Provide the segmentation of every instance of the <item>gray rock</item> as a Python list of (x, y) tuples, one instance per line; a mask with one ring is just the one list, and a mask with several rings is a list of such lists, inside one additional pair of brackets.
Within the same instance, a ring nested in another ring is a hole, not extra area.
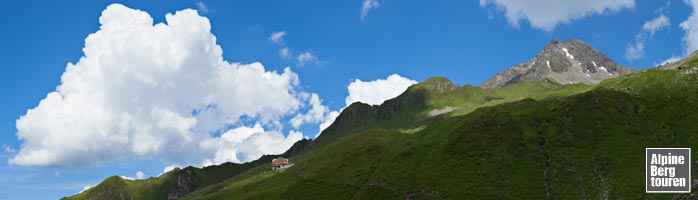
[(569, 39), (563, 42), (553, 39), (533, 58), (523, 63), (517, 64), (497, 74), (493, 77), (479, 85), (484, 88), (494, 88), (512, 84), (525, 80), (531, 80), (550, 81), (562, 84), (584, 83), (585, 84), (596, 84), (605, 79), (634, 72), (634, 69), (619, 65), (602, 53), (599, 52), (589, 45), (580, 40), (574, 39)]
[(183, 172), (177, 176), (175, 186), (168, 194), (167, 200), (171, 200), (178, 199), (178, 198), (183, 196), (192, 192), (192, 172), (190, 168), (185, 168)]

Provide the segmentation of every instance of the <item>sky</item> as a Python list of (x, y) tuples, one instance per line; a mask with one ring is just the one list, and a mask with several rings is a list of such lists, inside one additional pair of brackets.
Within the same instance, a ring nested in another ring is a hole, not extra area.
[(498, 72), (531, 58), (551, 40), (581, 39), (622, 65), (642, 69), (680, 58), (698, 49), (698, 1), (677, 1), (593, 0), (577, 1), (538, 0), (420, 1), (374, 0), (318, 1), (170, 1), (28, 1), (11, 0), (0, 3), (0, 90), (4, 94), (0, 100), (0, 199), (55, 199), (77, 193), (112, 175), (141, 179), (156, 176), (176, 166), (204, 166), (230, 162), (247, 162), (266, 154), (279, 154), (302, 138), (314, 139), (323, 128), (329, 125), (343, 108), (357, 101), (376, 105), (398, 95), (410, 85), (434, 76), (443, 76), (458, 84), (478, 85)]

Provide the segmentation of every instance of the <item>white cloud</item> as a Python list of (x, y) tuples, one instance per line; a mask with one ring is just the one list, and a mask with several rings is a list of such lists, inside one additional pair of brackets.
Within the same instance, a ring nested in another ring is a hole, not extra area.
[(313, 93), (309, 96), (309, 101), (311, 108), (304, 114), (299, 113), (289, 121), (294, 128), (297, 128), (304, 124), (309, 123), (320, 123), (324, 121), (330, 113), (328, 106), (323, 105), (321, 100), (317, 94)]
[(62, 174), (58, 171), (55, 171), (54, 174), (55, 177), (60, 177), (61, 175)]
[[(99, 30), (85, 38), (84, 55), (77, 63), (68, 64), (58, 87), (16, 121), (17, 136), (23, 143), (16, 156), (8, 161), (13, 164), (31, 166), (52, 166), (80, 168), (98, 165), (104, 161), (132, 158), (157, 158), (173, 163), (187, 164), (200, 163), (204, 160), (216, 160), (222, 150), (236, 149), (237, 162), (248, 161), (258, 155), (274, 153), (286, 148), (302, 137), (295, 131), (286, 137), (279, 131), (269, 131), (252, 135), (239, 144), (211, 135), (216, 132), (223, 132), (233, 125), (240, 125), (239, 119), (243, 117), (261, 125), (274, 124), (281, 118), (295, 114), (303, 103), (298, 94), (298, 76), (287, 67), (282, 72), (267, 71), (261, 63), (241, 64), (223, 60), (221, 47), (216, 44), (216, 37), (211, 33), (209, 20), (198, 15), (197, 11), (188, 9), (165, 15), (166, 23), (153, 24), (153, 19), (145, 12), (128, 8), (119, 4), (112, 4), (103, 11), (99, 21), (101, 25)], [(220, 141), (225, 144), (242, 146), (213, 146), (210, 141)], [(257, 148), (250, 145), (263, 146)]]
[(78, 194), (82, 193), (88, 190), (94, 186), (91, 185), (87, 185), (85, 186), (84, 186), (82, 190), (77, 193)]
[(518, 29), (521, 20), (526, 20), (530, 23), (531, 27), (540, 29), (549, 32), (553, 31), (556, 26), (560, 24), (568, 24), (575, 20), (585, 18), (593, 15), (610, 13), (618, 11), (626, 8), (631, 9), (635, 7), (635, 0), (594, 0), (572, 1), (548, 0), (529, 0), (525, 1), (519, 0), (480, 0), (480, 6), (485, 7), (489, 5), (493, 5), (504, 14), (510, 24)]
[(166, 166), (163, 170), (163, 173), (166, 173), (177, 168), (181, 168), (180, 166), (176, 165), (170, 165)]
[(202, 166), (207, 166), (227, 162), (233, 162), (240, 163), (256, 159), (265, 154), (280, 154), (284, 152), (297, 141), (303, 138), (302, 132), (294, 131), (290, 131), (286, 137), (278, 130), (267, 131), (263, 129), (261, 125), (258, 124), (253, 127), (240, 127), (227, 131), (219, 138), (212, 138), (204, 142), (202, 147), (216, 150), (215, 157), (203, 160)]
[(139, 179), (143, 179), (145, 178), (145, 174), (141, 171), (137, 171), (136, 174), (136, 178)]
[(644, 55), (644, 41), (637, 41), (633, 44), (628, 44), (627, 48), (626, 46), (625, 58), (628, 60), (636, 60), (642, 58)]
[(669, 58), (668, 58), (661, 62), (657, 64), (656, 62), (655, 65), (664, 65), (671, 62), (675, 62), (682, 59), (683, 58), (675, 55), (673, 55)]
[(289, 59), (293, 57), (292, 53), (291, 53), (289, 48), (287, 47), (285, 47), (281, 49), (280, 48), (279, 53), (280, 57), (285, 59)]
[(5, 152), (6, 153), (14, 153), (17, 151), (12, 147), (10, 146), (5, 144), (4, 146), (3, 144), (3, 149)]
[(652, 20), (648, 21), (643, 24), (642, 30), (648, 32), (651, 38), (654, 35), (656, 31), (662, 30), (663, 28), (668, 27), (670, 22), (668, 17), (667, 17), (663, 14), (659, 14), (661, 15)]
[(275, 32), (270, 35), (269, 40), (270, 41), (273, 43), (282, 45), (283, 44), (284, 44), (283, 38), (286, 34), (286, 32), (284, 31), (278, 31), (280, 32)]
[(357, 79), (348, 86), (349, 95), (345, 99), (346, 107), (355, 102), (361, 102), (372, 105), (380, 105), (386, 100), (396, 97), (405, 91), (409, 86), (417, 83), (416, 81), (403, 77), (397, 74), (393, 74), (384, 79), (380, 79), (372, 81), (364, 82), (359, 79)]
[(319, 130), (315, 137), (316, 138), (320, 135), (322, 131), (331, 125), (339, 115), (341, 111), (341, 110), (339, 111), (333, 111), (329, 112), (325, 119), (319, 126)]
[(180, 168), (181, 170), (181, 166), (174, 164), (170, 165), (169, 165), (164, 168), (162, 173), (159, 174), (158, 177), (164, 174), (177, 168)]
[(364, 21), (370, 10), (378, 8), (380, 5), (380, 3), (376, 0), (363, 0), (360, 17), (361, 21)]
[(315, 64), (319, 64), (319, 60), (316, 55), (314, 55), (312, 51), (307, 51), (303, 53), (302, 53), (297, 56), (297, 61), (299, 66), (303, 66), (308, 63)]
[[(282, 31), (272, 33), (269, 37), (269, 41), (275, 44), (281, 45), (284, 47), (278, 50), (279, 56), (284, 59), (290, 59), (294, 57), (293, 53), (292, 53), (290, 48), (284, 45), (283, 37), (288, 33)], [(303, 66), (307, 64), (314, 64), (316, 65), (320, 63), (318, 57), (311, 51), (313, 50), (309, 50), (304, 52), (297, 55), (296, 60), (298, 66)]]
[(197, 2), (196, 5), (199, 11), (201, 11), (203, 13), (209, 13), (210, 11), (206, 4), (200, 1), (201, 2)]
[(636, 60), (644, 57), (644, 45), (647, 41), (653, 37), (656, 32), (665, 28), (669, 26), (669, 18), (664, 15), (660, 13), (660, 16), (653, 19), (644, 23), (642, 27), (642, 31), (636, 35), (634, 44), (628, 44), (625, 54), (625, 58), (628, 60)]
[[(283, 37), (288, 33), (282, 31), (272, 33), (269, 37), (269, 41), (275, 44), (281, 45), (284, 47), (278, 50), (279, 56), (284, 59), (290, 59), (294, 57), (293, 53), (292, 53), (290, 48), (284, 45)], [(296, 57), (297, 65), (299, 66), (303, 66), (309, 63), (312, 64), (320, 64), (319, 60), (316, 55), (311, 50), (306, 51), (300, 54)]]
[(349, 84), (348, 89), (349, 94), (345, 99), (345, 107), (337, 111), (324, 112), (325, 114), (323, 119), (319, 126), (319, 131), (315, 136), (316, 139), (323, 130), (330, 126), (339, 115), (343, 109), (355, 102), (361, 102), (373, 105), (380, 105), (385, 101), (396, 97), (401, 94), (410, 86), (417, 83), (416, 81), (403, 77), (397, 74), (393, 74), (384, 79), (379, 79), (372, 81), (365, 82), (358, 79)]
[(698, 0), (685, 0), (684, 2), (690, 6), (693, 10), (690, 16), (684, 21), (680, 23), (680, 27), (686, 32), (683, 38), (684, 46), (684, 55), (688, 55), (694, 51), (698, 49)]

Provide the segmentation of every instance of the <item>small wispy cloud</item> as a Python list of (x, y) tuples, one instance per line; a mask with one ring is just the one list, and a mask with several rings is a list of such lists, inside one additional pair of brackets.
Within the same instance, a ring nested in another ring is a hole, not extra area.
[(674, 55), (672, 55), (672, 56), (659, 63), (654, 63), (655, 66), (660, 65), (664, 65), (669, 63), (678, 61), (682, 59), (682, 57)]
[(628, 46), (626, 48), (625, 54), (624, 56), (627, 60), (632, 61), (637, 60), (643, 57), (644, 55), (644, 41), (637, 41), (633, 44), (628, 44)]
[(298, 55), (297, 58), (296, 57), (299, 66), (303, 66), (309, 63), (314, 64), (319, 64), (319, 60), (317, 56), (311, 51), (313, 50), (308, 50), (310, 51), (307, 51)]
[(642, 31), (636, 35), (634, 44), (628, 44), (625, 54), (625, 58), (630, 61), (637, 60), (644, 57), (644, 45), (647, 41), (653, 37), (656, 32), (661, 30), (667, 27), (669, 27), (670, 21), (668, 17), (660, 13), (661, 14), (657, 17), (644, 23), (642, 27)]
[(10, 146), (5, 144), (4, 146), (3, 144), (3, 149), (5, 152), (6, 153), (14, 153), (17, 151), (12, 147)]
[(88, 190), (94, 186), (90, 185), (85, 185), (82, 190), (77, 193), (78, 194), (82, 193)]
[(669, 26), (669, 18), (664, 15), (665, 14), (661, 14), (658, 17), (643, 24), (642, 30), (650, 33), (650, 38), (654, 35), (656, 31), (662, 30), (664, 28)]
[(378, 8), (380, 5), (380, 3), (376, 0), (364, 0), (362, 4), (360, 19), (361, 17), (361, 21), (364, 21), (366, 17), (370, 10)]
[(211, 10), (210, 10), (206, 4), (200, 1), (196, 3), (196, 5), (199, 11), (201, 11), (203, 13), (210, 13)]
[(269, 40), (270, 41), (273, 43), (281, 45), (285, 44), (284, 43), (283, 38), (286, 34), (286, 32), (284, 31), (277, 31), (279, 32), (275, 32), (270, 35)]
[(292, 58), (293, 56), (288, 47), (285, 47), (279, 50), (279, 55), (281, 58), (288, 59)]
[(316, 64), (314, 65), (320, 64), (319, 58), (314, 54), (312, 50), (309, 50), (299, 54), (295, 54), (285, 43), (283, 39), (288, 33), (284, 31), (278, 31), (273, 33), (267, 38), (271, 43), (279, 45), (281, 47), (278, 51), (279, 56), (284, 59), (288, 59), (291, 60), (295, 59), (298, 66), (303, 66), (309, 64)]

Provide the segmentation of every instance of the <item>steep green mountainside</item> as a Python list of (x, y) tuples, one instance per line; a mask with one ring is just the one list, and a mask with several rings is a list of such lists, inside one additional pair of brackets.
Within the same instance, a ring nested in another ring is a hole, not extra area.
[[(698, 99), (698, 75), (675, 70), (647, 70), (605, 81), (588, 91), (571, 95), (559, 95), (565, 91), (576, 91), (580, 89), (556, 88), (544, 98), (526, 98), (493, 106), (482, 107), (466, 114), (438, 115), (427, 119), (407, 122), (413, 129), (371, 127), (316, 148), (312, 153), (302, 154), (292, 159), (296, 166), (280, 171), (258, 169), (251, 173), (194, 192), (181, 199), (464, 199), (667, 199), (689, 197), (681, 194), (645, 194), (644, 189), (644, 148), (649, 147), (691, 147), (698, 142), (698, 107), (694, 106)], [(690, 161), (696, 163), (695, 157)]]
[(492, 89), (488, 89), (467, 85), (461, 87), (442, 77), (432, 77), (421, 83), (410, 86), (404, 93), (395, 98), (386, 101), (378, 106), (373, 106), (359, 102), (353, 104), (344, 109), (332, 125), (325, 129), (322, 133), (311, 145), (312, 149), (334, 142), (348, 135), (370, 128), (403, 129), (416, 128), (419, 122), (441, 114), (454, 115), (466, 114), (478, 108), (516, 101), (525, 98), (541, 99), (553, 96), (561, 96), (578, 93), (588, 90), (592, 86), (581, 84), (561, 85), (548, 80), (540, 81), (524, 80), (516, 84)]

